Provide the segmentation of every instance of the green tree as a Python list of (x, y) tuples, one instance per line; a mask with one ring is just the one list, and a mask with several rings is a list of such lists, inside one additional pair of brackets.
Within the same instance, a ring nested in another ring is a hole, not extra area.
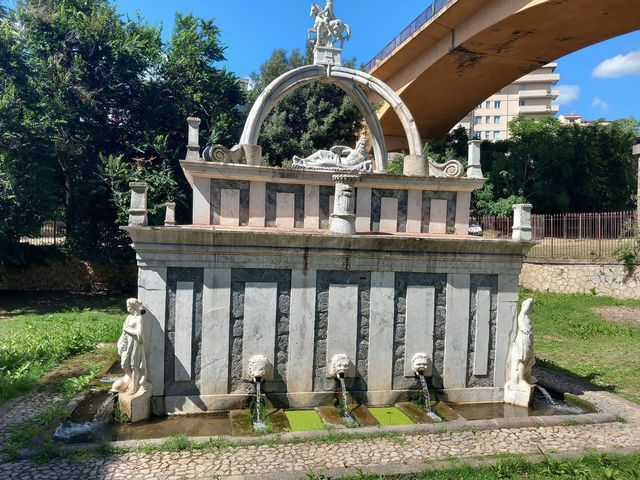
[(40, 99), (34, 92), (33, 83), (37, 80), (27, 61), (28, 56), (20, 35), (20, 29), (14, 18), (3, 9), (0, 16), (0, 263), (22, 261), (23, 252), (18, 243), (20, 237), (35, 234), (44, 217), (51, 214), (55, 207), (55, 195), (54, 160), (50, 152), (44, 111)]
[(39, 79), (33, 86), (34, 93), (40, 98), (46, 113), (48, 137), (62, 184), (62, 199), (67, 227), (67, 244), (75, 251), (86, 253), (100, 251), (121, 237), (114, 222), (115, 210), (108, 207), (109, 191), (98, 175), (99, 154), (119, 154), (128, 146), (138, 143), (139, 131), (135, 126), (133, 110), (142, 107), (147, 87), (144, 74), (160, 59), (160, 35), (156, 28), (146, 26), (139, 20), (123, 20), (107, 0), (22, 0), (17, 3), (16, 16), (21, 26), (21, 40), (29, 52), (28, 58), (31, 70)]
[[(263, 148), (263, 155), (270, 165), (280, 165), (291, 160), (294, 155), (306, 156), (319, 149), (326, 149), (334, 145), (354, 145), (362, 128), (362, 117), (355, 105), (345, 93), (334, 85), (313, 82), (297, 89), (276, 105), (262, 127), (259, 143)], [(270, 58), (260, 67), (260, 71), (252, 74), (251, 78), (254, 85), (253, 100), (257, 97), (271, 81), (287, 71), (312, 62), (312, 51), (308, 49), (305, 56), (296, 49), (288, 56), (286, 50), (275, 50)]]

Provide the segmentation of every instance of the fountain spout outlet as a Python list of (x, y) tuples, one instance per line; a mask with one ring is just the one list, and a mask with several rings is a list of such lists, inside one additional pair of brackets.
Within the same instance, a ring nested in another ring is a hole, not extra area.
[(268, 376), (270, 369), (270, 364), (267, 358), (263, 355), (254, 355), (249, 359), (248, 364), (248, 376), (251, 382), (257, 384), (261, 383)]
[(349, 369), (350, 365), (350, 360), (346, 354), (337, 354), (332, 357), (329, 365), (328, 374), (328, 378), (340, 379), (344, 379), (348, 374)]
[(428, 376), (431, 374), (432, 366), (432, 360), (426, 353), (420, 352), (413, 355), (411, 362), (412, 368), (414, 375), (419, 376)]

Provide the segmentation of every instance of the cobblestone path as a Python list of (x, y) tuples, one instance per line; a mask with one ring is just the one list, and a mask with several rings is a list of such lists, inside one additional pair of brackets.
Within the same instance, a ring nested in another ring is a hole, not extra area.
[(535, 454), (541, 451), (566, 454), (583, 452), (587, 450), (640, 450), (640, 407), (607, 393), (585, 392), (585, 398), (608, 406), (626, 416), (628, 422), (587, 425), (569, 425), (439, 433), (409, 434), (400, 436), (401, 441), (379, 438), (331, 443), (310, 442), (225, 448), (212, 452), (152, 453), (132, 452), (124, 455), (86, 460), (54, 460), (46, 464), (39, 464), (28, 461), (0, 463), (0, 479), (31, 479), (53, 480), (128, 479), (178, 480), (185, 479), (211, 479), (249, 475), (258, 478), (305, 478), (308, 471), (322, 472), (327, 469), (342, 469), (350, 467), (382, 468), (411, 466), (415, 469), (427, 469), (426, 462), (442, 460), (452, 456), (466, 458), (503, 453)]

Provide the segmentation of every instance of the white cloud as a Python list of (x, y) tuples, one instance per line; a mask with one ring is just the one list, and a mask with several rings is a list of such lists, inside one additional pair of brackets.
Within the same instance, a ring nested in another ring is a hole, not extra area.
[(640, 75), (640, 50), (636, 50), (625, 55), (620, 54), (605, 60), (601, 63), (593, 70), (592, 75), (597, 78), (601, 78), (605, 79), (616, 78), (633, 75)]
[(595, 97), (592, 102), (592, 108), (596, 108), (600, 109), (604, 111), (608, 110), (608, 105), (606, 102), (601, 99), (597, 97)]
[(571, 103), (579, 98), (581, 91), (581, 87), (577, 85), (561, 85), (557, 88), (559, 88), (560, 92), (556, 102), (559, 105), (566, 105)]

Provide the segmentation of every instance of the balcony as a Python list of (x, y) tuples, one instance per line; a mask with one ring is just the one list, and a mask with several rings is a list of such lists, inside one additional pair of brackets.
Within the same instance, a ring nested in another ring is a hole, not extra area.
[(514, 82), (515, 84), (538, 83), (547, 83), (556, 84), (560, 79), (560, 74), (554, 73), (532, 73), (518, 79)]
[(532, 105), (520, 106), (519, 109), (520, 113), (525, 114), (551, 115), (555, 115), (559, 110), (559, 105)]
[(560, 93), (558, 89), (537, 89), (533, 90), (523, 90), (519, 92), (519, 97), (522, 99), (534, 99), (538, 98), (554, 100), (558, 97), (559, 93)]

